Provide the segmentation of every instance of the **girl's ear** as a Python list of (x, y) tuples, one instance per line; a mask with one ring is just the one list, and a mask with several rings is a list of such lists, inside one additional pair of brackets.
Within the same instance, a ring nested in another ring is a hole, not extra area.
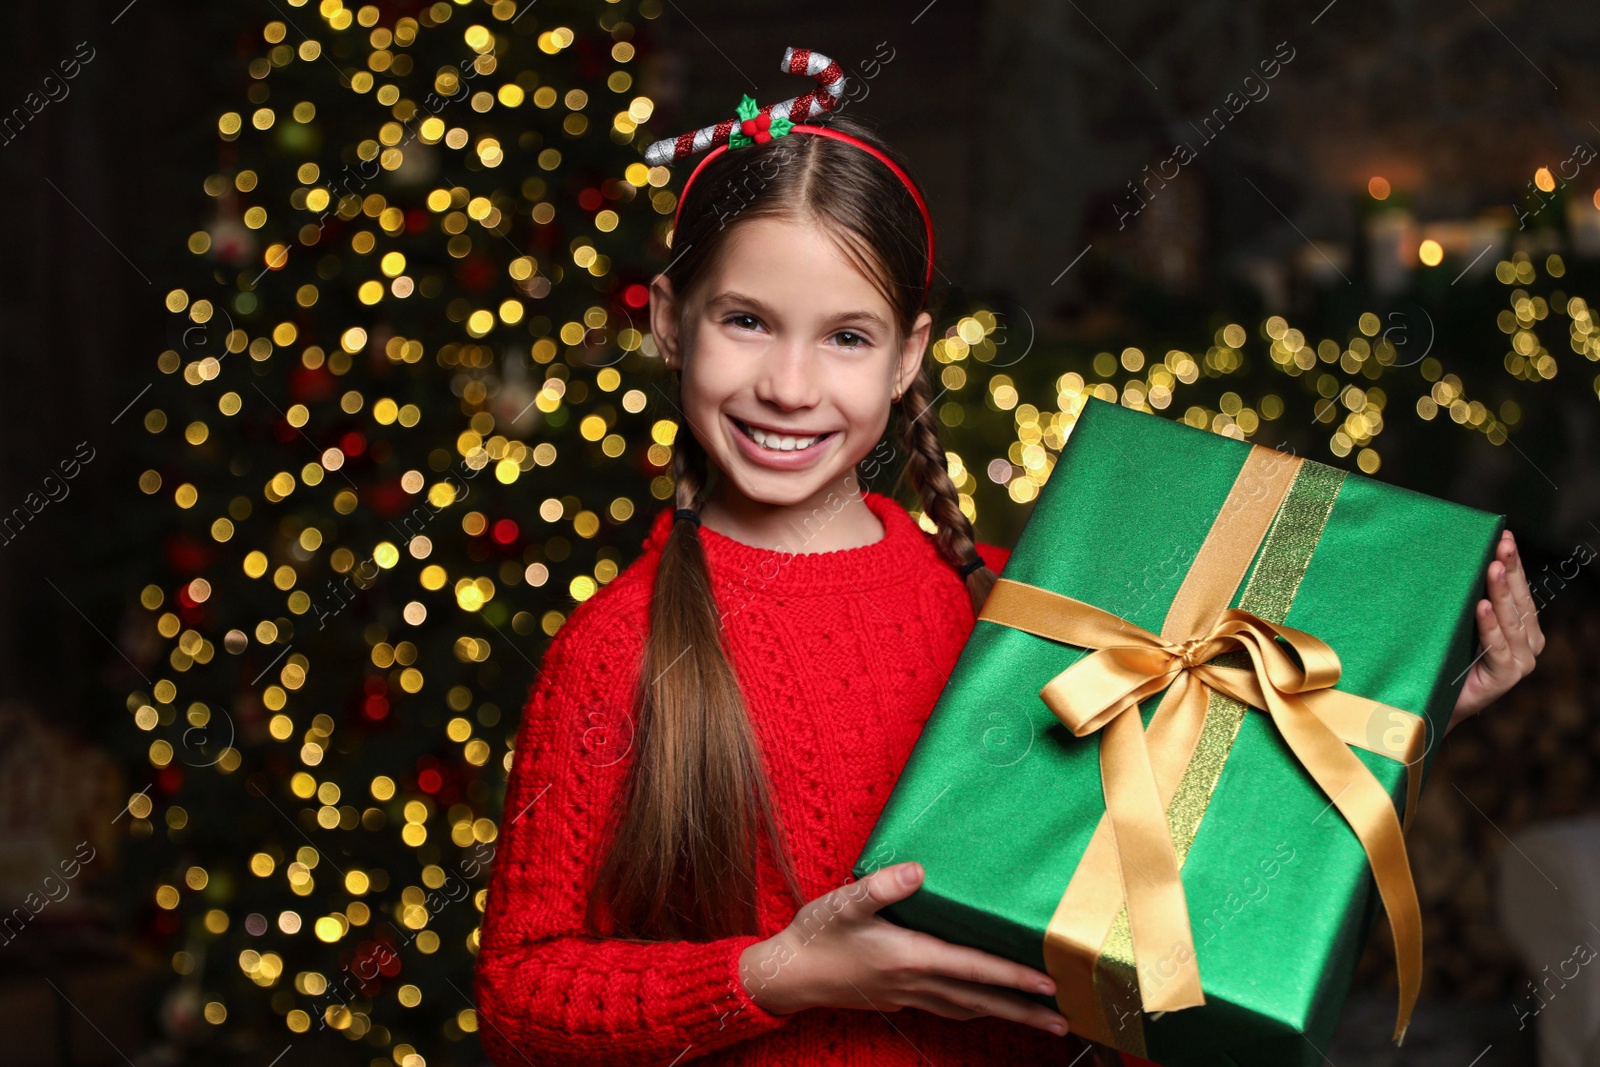
[(893, 381), (893, 395), (897, 398), (904, 394), (919, 372), (928, 345), (932, 322), (932, 315), (925, 311), (919, 314), (903, 343)]
[(677, 299), (670, 281), (663, 272), (652, 279), (649, 292), (650, 297), (649, 310), (650, 328), (665, 365), (670, 369), (678, 369), (680, 365), (680, 339), (678, 335), (678, 312)]

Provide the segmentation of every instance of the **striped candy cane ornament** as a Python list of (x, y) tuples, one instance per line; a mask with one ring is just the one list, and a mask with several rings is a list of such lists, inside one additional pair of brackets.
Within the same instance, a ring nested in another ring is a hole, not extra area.
[(780, 69), (789, 73), (804, 74), (814, 79), (818, 88), (777, 104), (760, 107), (747, 95), (736, 117), (648, 145), (644, 157), (651, 166), (666, 166), (700, 152), (706, 152), (680, 190), (673, 228), (677, 233), (679, 216), (691, 185), (709, 162), (725, 151), (799, 132), (851, 144), (877, 158), (897, 177), (911, 195), (922, 216), (925, 228), (927, 261), (922, 302), (931, 287), (934, 270), (934, 227), (924, 198), (911, 176), (882, 150), (846, 132), (826, 126), (806, 123), (806, 119), (836, 109), (844, 98), (846, 79), (837, 61), (809, 49), (786, 48)]
[[(783, 102), (760, 108), (756, 116), (743, 119), (736, 117), (690, 132), (655, 142), (646, 149), (645, 158), (649, 165), (668, 165), (695, 154), (728, 142), (736, 128), (758, 140), (766, 140), (758, 134), (773, 125), (802, 122), (815, 115), (833, 110), (843, 98), (846, 80), (838, 62), (810, 49), (786, 48), (780, 69), (784, 72), (809, 76), (817, 82), (817, 88)], [(759, 122), (764, 115), (767, 124)]]

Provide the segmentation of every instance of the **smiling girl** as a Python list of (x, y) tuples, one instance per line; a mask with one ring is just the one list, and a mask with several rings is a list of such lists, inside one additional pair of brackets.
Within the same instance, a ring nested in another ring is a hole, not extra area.
[[(495, 1064), (783, 1064), (942, 1065), (1119, 1063), (1117, 1055), (1068, 1033), (1067, 1020), (1045, 1004), (1055, 986), (1044, 972), (891, 924), (878, 910), (917, 891), (923, 871), (904, 861), (853, 882), (849, 875), (1008, 553), (977, 542), (949, 475), (924, 359), (930, 334), (931, 227), (899, 159), (861, 124), (837, 116), (706, 160), (685, 191), (673, 240), (676, 259), (651, 285), (650, 327), (662, 360), (677, 375), (676, 506), (657, 515), (638, 560), (575, 610), (550, 644), (521, 722), (478, 955), (479, 1037)], [(892, 498), (864, 487), (860, 473), (901, 467), (933, 534)], [(1494, 634), (1506, 620), (1516, 551), (1507, 544), (1490, 572)], [(1525, 669), (1491, 651), (1505, 689)]]

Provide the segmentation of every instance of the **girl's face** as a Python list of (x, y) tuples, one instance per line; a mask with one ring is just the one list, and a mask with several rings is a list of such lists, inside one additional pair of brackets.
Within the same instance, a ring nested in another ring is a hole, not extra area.
[(681, 370), (680, 400), (687, 423), (730, 489), (755, 502), (783, 506), (813, 503), (850, 478), (855, 467), (882, 438), (893, 399), (915, 378), (928, 337), (932, 317), (921, 312), (909, 337), (898, 339), (891, 306), (817, 223), (762, 217), (737, 223), (719, 259), (686, 306), (679, 306), (665, 274), (652, 282), (651, 327), (667, 365)]

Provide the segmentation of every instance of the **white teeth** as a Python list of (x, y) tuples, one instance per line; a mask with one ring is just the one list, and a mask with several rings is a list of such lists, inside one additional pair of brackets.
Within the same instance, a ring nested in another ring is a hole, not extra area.
[(820, 435), (802, 437), (784, 436), (767, 432), (755, 427), (746, 425), (749, 436), (759, 445), (767, 449), (784, 451), (801, 450), (809, 447), (820, 439)]

